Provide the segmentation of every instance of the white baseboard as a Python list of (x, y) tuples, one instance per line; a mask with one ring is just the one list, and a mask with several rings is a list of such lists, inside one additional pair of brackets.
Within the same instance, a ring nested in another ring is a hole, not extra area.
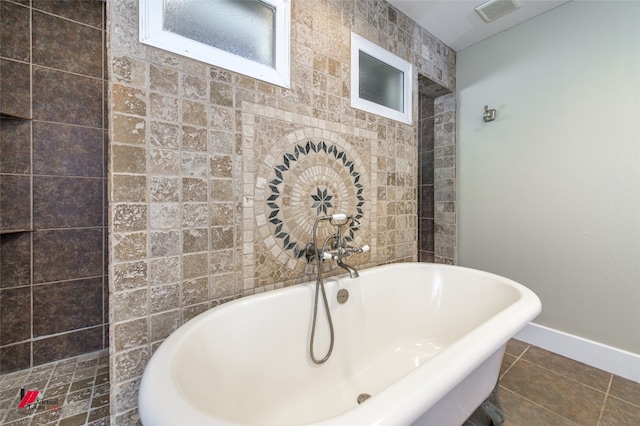
[(640, 383), (640, 355), (609, 346), (560, 331), (532, 323), (530, 323), (514, 337), (517, 339), (583, 363), (636, 382)]

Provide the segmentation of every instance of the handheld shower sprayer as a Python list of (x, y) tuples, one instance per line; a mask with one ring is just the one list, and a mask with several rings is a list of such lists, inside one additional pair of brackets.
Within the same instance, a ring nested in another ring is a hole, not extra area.
[[(359, 275), (356, 269), (344, 263), (342, 259), (348, 256), (352, 253), (361, 253), (369, 251), (369, 246), (366, 245), (361, 248), (352, 247), (345, 243), (342, 234), (342, 228), (350, 224), (351, 229), (356, 229), (360, 227), (360, 222), (352, 215), (348, 215), (340, 213), (327, 216), (321, 216), (316, 219), (313, 226), (313, 242), (306, 246), (307, 257), (309, 260), (314, 256), (317, 263), (317, 276), (312, 325), (309, 350), (311, 360), (316, 364), (322, 364), (328, 360), (332, 352), (335, 340), (334, 335), (334, 329), (322, 276), (322, 267), (324, 260), (335, 260), (338, 266), (348, 271), (351, 278), (357, 278)], [(320, 359), (316, 358), (314, 352), (314, 345), (317, 316), (318, 299), (321, 292), (328, 321), (330, 336), (330, 342), (328, 350), (324, 357)], [(320, 222), (328, 220), (330, 224), (337, 227), (336, 233), (327, 237), (321, 247), (319, 247), (317, 235), (317, 229)], [(330, 240), (334, 240), (330, 247), (329, 251), (327, 246)]]

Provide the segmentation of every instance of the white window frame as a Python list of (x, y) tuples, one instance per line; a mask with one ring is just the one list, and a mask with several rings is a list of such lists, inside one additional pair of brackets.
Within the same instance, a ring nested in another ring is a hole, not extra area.
[(290, 88), (290, 24), (291, 6), (289, 0), (259, 0), (275, 8), (275, 68), (245, 58), (173, 33), (163, 30), (163, 0), (139, 0), (139, 42), (149, 45), (251, 77), (286, 88)]
[[(413, 114), (412, 109), (413, 83), (412, 64), (386, 50), (364, 38), (352, 32), (351, 37), (351, 107), (358, 109), (408, 124), (412, 124), (412, 120)], [(360, 51), (402, 72), (403, 72), (403, 111), (399, 111), (359, 97), (359, 92), (360, 83), (359, 78), (359, 53)]]

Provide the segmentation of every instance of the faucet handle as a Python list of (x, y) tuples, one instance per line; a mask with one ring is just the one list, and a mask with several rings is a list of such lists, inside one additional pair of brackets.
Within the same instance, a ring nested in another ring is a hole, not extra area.
[(363, 253), (370, 251), (370, 247), (369, 245), (365, 245), (360, 248), (350, 246), (342, 247), (340, 251), (344, 254), (348, 256), (350, 253), (354, 253), (358, 254)]
[(322, 252), (322, 258), (325, 260), (329, 260), (334, 259), (334, 254), (333, 254), (330, 252)]

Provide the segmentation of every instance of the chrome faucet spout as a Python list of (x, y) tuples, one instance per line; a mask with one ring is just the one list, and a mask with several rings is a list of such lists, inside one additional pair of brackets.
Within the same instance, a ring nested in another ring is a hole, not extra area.
[(344, 263), (343, 263), (341, 259), (340, 259), (336, 261), (336, 262), (338, 266), (348, 271), (350, 278), (355, 278), (359, 277), (359, 275), (358, 271), (354, 268)]

